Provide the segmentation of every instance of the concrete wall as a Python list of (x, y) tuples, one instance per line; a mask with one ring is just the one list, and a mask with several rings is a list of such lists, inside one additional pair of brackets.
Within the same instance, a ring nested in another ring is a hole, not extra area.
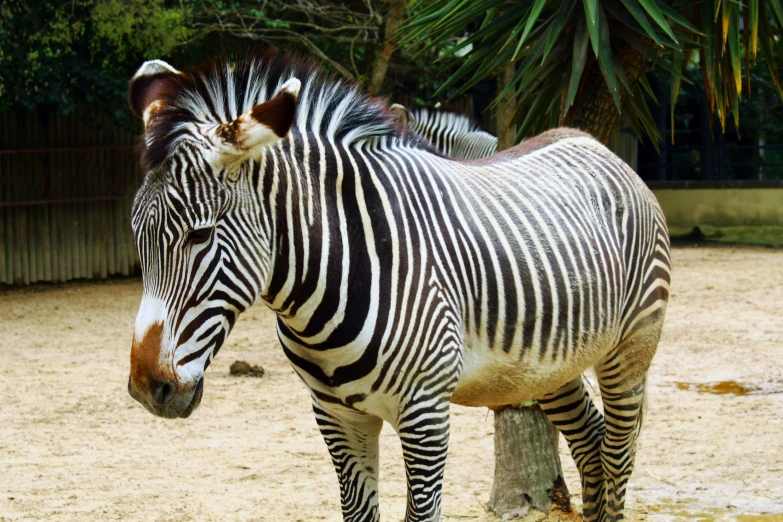
[(783, 247), (783, 185), (773, 182), (764, 187), (754, 186), (744, 186), (740, 183), (726, 184), (722, 187), (695, 187), (651, 186), (653, 191), (662, 207), (667, 219), (671, 237), (676, 238), (700, 235), (693, 231), (697, 227), (706, 240), (723, 242), (774, 246)]

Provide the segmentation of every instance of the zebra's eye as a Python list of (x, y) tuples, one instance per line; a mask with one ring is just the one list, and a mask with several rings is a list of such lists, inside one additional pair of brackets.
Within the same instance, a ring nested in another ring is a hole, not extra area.
[(192, 245), (197, 244), (201, 244), (205, 243), (210, 240), (212, 233), (212, 227), (206, 227), (195, 229), (189, 232), (187, 236), (187, 242)]

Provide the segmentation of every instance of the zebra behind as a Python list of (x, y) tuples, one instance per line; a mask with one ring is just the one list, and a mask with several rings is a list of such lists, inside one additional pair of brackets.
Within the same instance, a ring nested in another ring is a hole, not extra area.
[(497, 150), (497, 138), (493, 135), (484, 131), (472, 120), (467, 116), (457, 113), (424, 108), (408, 109), (402, 105), (396, 103), (390, 106), (390, 110), (396, 119), (427, 141), (436, 150), (442, 154), (454, 159), (470, 160), (479, 159), (495, 154)]
[[(654, 197), (628, 166), (588, 135), (571, 129), (556, 129), (482, 161), (463, 162), (444, 158), (393, 119), (384, 102), (363, 95), (356, 87), (318, 73), (314, 66), (270, 54), (181, 73), (162, 61), (145, 62), (129, 84), (132, 111), (144, 119), (142, 161), (147, 176), (133, 204), (132, 223), (142, 265), (144, 289), (131, 349), (129, 393), (154, 414), (169, 418), (188, 417), (201, 402), (205, 372), (243, 310), (260, 300), (277, 314), (278, 336), (286, 356), (311, 392), (314, 414), (337, 471), (345, 521), (380, 521), (378, 486), (378, 437), (384, 420), (393, 426), (401, 439), (408, 481), (406, 522), (439, 520), (449, 432), (449, 403), (496, 407), (536, 399), (567, 440), (582, 477), (585, 520), (620, 521), (641, 421), (647, 371), (659, 340), (668, 296), (670, 264), (666, 223)], [(581, 373), (594, 366), (605, 406), (602, 416), (582, 386)]]

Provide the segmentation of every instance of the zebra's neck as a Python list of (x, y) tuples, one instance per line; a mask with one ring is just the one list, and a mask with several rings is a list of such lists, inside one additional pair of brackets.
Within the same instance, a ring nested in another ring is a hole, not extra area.
[[(382, 203), (374, 198), (376, 191), (371, 189), (370, 163), (374, 157), (367, 143), (339, 144), (322, 136), (294, 134), (267, 158), (261, 192), (270, 225), (270, 265), (261, 297), (278, 315), (288, 330), (287, 335), (309, 345), (325, 348), (330, 345), (344, 346), (357, 342), (367, 342), (372, 333), (380, 297), (389, 293), (378, 280), (379, 257), (391, 253), (378, 251), (376, 235), (385, 233), (380, 215)], [(364, 306), (351, 306), (356, 310), (362, 310), (363, 316), (345, 317), (349, 297), (352, 305), (360, 301)]]

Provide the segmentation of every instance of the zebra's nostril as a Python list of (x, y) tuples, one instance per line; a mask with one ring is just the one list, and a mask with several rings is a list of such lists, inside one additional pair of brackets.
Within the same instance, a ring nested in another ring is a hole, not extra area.
[(151, 397), (156, 404), (160, 406), (165, 406), (172, 400), (177, 391), (177, 387), (175, 383), (171, 381), (152, 381), (150, 388)]

